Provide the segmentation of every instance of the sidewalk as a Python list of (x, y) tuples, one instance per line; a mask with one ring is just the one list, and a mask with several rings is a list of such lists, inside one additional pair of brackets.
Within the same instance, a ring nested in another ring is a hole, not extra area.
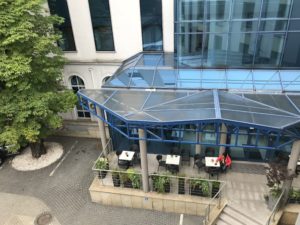
[[(0, 192), (0, 225), (34, 225), (34, 222), (37, 216), (44, 212), (51, 212), (49, 208), (41, 201), (36, 198), (21, 195), (11, 194)], [(48, 225), (61, 225), (54, 216), (52, 222)]]

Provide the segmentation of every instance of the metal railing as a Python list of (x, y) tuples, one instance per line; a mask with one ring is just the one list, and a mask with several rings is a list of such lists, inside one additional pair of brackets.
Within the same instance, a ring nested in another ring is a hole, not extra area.
[(275, 221), (275, 216), (278, 211), (279, 211), (280, 205), (281, 200), (284, 194), (284, 191), (282, 191), (274, 206), (272, 211), (270, 215), (267, 220), (266, 225), (270, 225), (271, 223)]
[(203, 221), (203, 224), (205, 225), (209, 223), (211, 218), (210, 217), (210, 213), (216, 209), (220, 209), (221, 208), (222, 198), (223, 200), (223, 195), (225, 190), (226, 184), (227, 183), (223, 182), (219, 189), (214, 195), (208, 204), (208, 205), (205, 211), (205, 217)]

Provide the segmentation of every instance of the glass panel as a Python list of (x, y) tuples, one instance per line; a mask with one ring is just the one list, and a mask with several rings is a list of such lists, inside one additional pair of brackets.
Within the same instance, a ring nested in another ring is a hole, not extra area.
[(58, 46), (64, 51), (76, 51), (75, 43), (72, 28), (69, 12), (67, 2), (66, 0), (48, 0), (49, 10), (50, 8), (50, 13), (53, 15), (57, 15), (63, 18), (64, 18), (64, 22), (62, 24), (54, 26), (61, 32), (62, 36), (62, 40), (58, 42)]
[(161, 87), (170, 88), (176, 87), (176, 70), (157, 70), (156, 72), (154, 81), (153, 86), (157, 87)]
[(279, 76), (280, 75), (276, 72), (278, 71), (266, 70), (254, 70), (253, 73), (253, 77), (256, 91), (257, 90), (280, 90), (281, 92), (281, 84)]
[(232, 21), (231, 24), (232, 33), (240, 33), (241, 31), (244, 32), (256, 32), (258, 28), (258, 21)]
[(143, 50), (146, 51), (160, 51), (163, 49), (162, 20), (162, 4), (161, 0), (151, 0), (153, 1), (145, 0), (140, 0), (141, 18), (142, 28), (143, 46)]
[(288, 33), (285, 47), (283, 59), (282, 66), (293, 67), (300, 67), (300, 33)]
[(223, 70), (203, 70), (202, 73), (201, 88), (216, 88), (225, 89), (226, 87), (226, 82), (225, 71)]
[(180, 88), (200, 88), (200, 80), (201, 82), (200, 70), (179, 70), (178, 72), (177, 83), (177, 87)]
[(160, 58), (161, 60), (162, 54), (143, 54), (139, 59), (138, 64), (137, 62), (136, 67), (141, 66), (145, 66), (156, 67), (158, 65)]
[(179, 11), (181, 16), (180, 18), (181, 22), (183, 20), (202, 20), (204, 17), (204, 1), (202, 0), (194, 1), (196, 0), (180, 0), (180, 11)]
[(248, 34), (244, 33), (234, 33), (230, 34), (227, 60), (227, 64), (229, 67), (244, 66), (251, 66), (253, 62), (253, 58), (255, 49), (254, 45), (255, 47), (256, 34), (252, 33)]
[(206, 23), (206, 32), (210, 32), (217, 33), (221, 32), (222, 33), (227, 33), (229, 30), (229, 23), (227, 22), (223, 22), (215, 21), (217, 22), (212, 22)]
[(236, 19), (243, 19), (258, 18), (259, 16), (261, 5), (261, 1), (253, 0), (234, 0), (233, 13), (233, 18)]
[(227, 85), (229, 89), (240, 89), (238, 90), (244, 89), (248, 89), (252, 90), (253, 88), (253, 84), (252, 73), (248, 70), (227, 70)]
[(300, 1), (293, 1), (293, 7), (291, 15), (291, 18), (300, 18)]
[(228, 41), (228, 35), (224, 34), (209, 34), (207, 35), (206, 35), (203, 53), (204, 63), (204, 65), (209, 67), (214, 66), (225, 66), (226, 62), (226, 53)]
[(135, 69), (132, 74), (130, 84), (130, 86), (135, 87), (149, 87), (152, 85), (154, 73), (154, 70), (140, 69), (137, 70)]
[(300, 89), (300, 71), (286, 70), (282, 70), (281, 72), (280, 70), (282, 84), (283, 86), (283, 90), (288, 91), (299, 91)]
[(204, 26), (202, 22), (182, 22), (184, 23), (180, 23), (180, 32), (183, 33), (200, 33), (204, 31)]
[(260, 26), (260, 31), (281, 31), (286, 30), (287, 26), (287, 21), (285, 20), (268, 20), (266, 21), (261, 21)]
[(245, 97), (251, 99), (255, 101), (261, 102), (268, 105), (278, 108), (282, 110), (298, 114), (298, 112), (295, 108), (290, 102), (285, 95), (269, 95), (263, 94), (265, 95), (253, 94), (244, 94)]
[(280, 59), (283, 49), (284, 39), (285, 35), (283, 34), (262, 34), (264, 35), (259, 35), (257, 44), (255, 62), (256, 65), (262, 65), (270, 67), (280, 66)]
[(288, 17), (288, 12), (289, 14), (291, 0), (264, 0), (263, 3), (262, 17), (277, 18), (284, 18)]
[(209, 0), (211, 1), (207, 1), (207, 8), (208, 6), (207, 13), (207, 19), (210, 20), (226, 20), (229, 16), (230, 5), (230, 1), (222, 0)]
[(110, 11), (109, 2), (108, 0), (89, 0), (89, 4), (90, 10), (93, 29), (96, 48), (97, 51), (114, 51), (114, 45), (112, 28)]
[(177, 36), (178, 38), (177, 54), (179, 62), (179, 65), (183, 67), (200, 67), (202, 64), (202, 49), (203, 35), (201, 34), (182, 34)]
[(300, 31), (300, 21), (298, 20), (296, 20), (292, 21), (291, 19), (289, 26), (289, 30), (292, 31)]

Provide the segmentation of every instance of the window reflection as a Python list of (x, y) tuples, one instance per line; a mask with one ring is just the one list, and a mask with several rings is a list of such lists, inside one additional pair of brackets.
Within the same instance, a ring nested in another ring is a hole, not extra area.
[(151, 0), (153, 1), (145, 0), (140, 0), (141, 16), (142, 28), (143, 50), (146, 51), (161, 51), (163, 47), (162, 22), (162, 5), (161, 0)]
[(97, 52), (98, 51), (114, 51), (114, 45), (112, 28), (111, 19), (110, 13), (109, 2), (108, 0), (89, 0), (89, 2), (91, 17), (93, 28), (95, 43)]

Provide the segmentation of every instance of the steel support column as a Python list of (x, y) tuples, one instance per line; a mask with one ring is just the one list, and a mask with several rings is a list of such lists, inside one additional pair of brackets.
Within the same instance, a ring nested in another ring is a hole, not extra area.
[[(220, 144), (220, 145), (224, 144), (222, 145), (226, 144), (227, 136), (227, 128), (225, 124), (223, 123), (222, 122), (221, 129)], [(224, 146), (220, 146), (219, 149), (219, 155), (223, 154), (225, 151), (226, 147)]]
[(300, 154), (300, 140), (298, 140), (293, 143), (293, 144), (289, 160), (287, 168), (287, 178), (284, 182), (283, 187), (284, 194), (283, 198), (283, 202), (286, 203), (288, 199), (289, 192), (291, 188), (297, 165), (297, 162), (299, 158)]
[(147, 144), (145, 138), (146, 140), (146, 134), (144, 129), (138, 129), (139, 141), (140, 150), (141, 160), (142, 175), (143, 191), (145, 192), (149, 192), (149, 179), (148, 168), (147, 151)]
[[(105, 127), (105, 123), (100, 119), (98, 119), (98, 123), (100, 136), (102, 146), (102, 150), (105, 156), (107, 155), (107, 148), (106, 150), (107, 142), (106, 131)], [(103, 110), (101, 110), (97, 105), (96, 109), (97, 115), (101, 117), (102, 118), (104, 118), (104, 114)]]

